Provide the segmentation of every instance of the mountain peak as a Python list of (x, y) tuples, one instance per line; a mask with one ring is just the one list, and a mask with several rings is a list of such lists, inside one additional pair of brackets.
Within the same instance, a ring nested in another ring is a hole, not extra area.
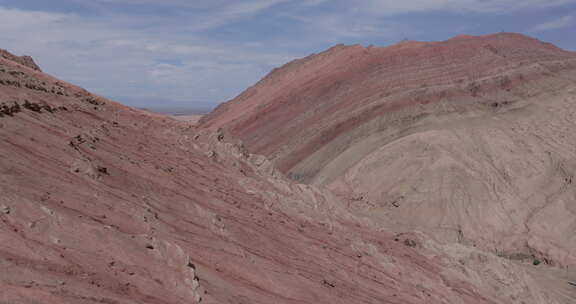
[[(224, 127), (242, 140), (252, 151), (276, 158), (278, 167), (285, 172), (291, 172), (311, 178), (317, 173), (298, 173), (297, 165), (327, 142), (337, 138), (339, 133), (351, 131), (363, 123), (402, 109), (410, 109), (416, 104), (444, 102), (451, 99), (474, 100), (478, 103), (498, 103), (508, 99), (518, 99), (515, 94), (523, 95), (535, 93), (523, 91), (528, 81), (549, 77), (549, 73), (572, 68), (576, 65), (576, 53), (565, 51), (552, 45), (521, 34), (509, 33), (499, 33), (483, 36), (458, 36), (445, 41), (431, 42), (406, 41), (387, 47), (370, 47), (338, 45), (320, 53), (296, 60), (277, 69), (236, 98), (222, 105), (201, 120), (201, 126), (212, 128)], [(306, 132), (301, 123), (317, 125), (322, 120), (321, 132)], [(298, 147), (303, 151), (287, 153), (295, 148), (283, 150), (278, 146)], [(290, 138), (294, 141), (287, 144), (277, 138)], [(418, 92), (418, 97), (409, 97)]]
[(37, 71), (41, 71), (40, 67), (36, 64), (32, 57), (28, 56), (17, 56), (3, 49), (0, 49), (0, 58), (6, 59), (27, 67)]
[(441, 41), (419, 41), (406, 39), (390, 46), (380, 47), (375, 47), (375, 49), (385, 49), (389, 48), (393, 49), (404, 48), (416, 48), (428, 46), (449, 47), (462, 47), (462, 44), (476, 45), (481, 44), (493, 44), (508, 48), (515, 47), (524, 47), (536, 49), (544, 49), (561, 51), (561, 49), (553, 45), (554, 44), (544, 42), (537, 39), (520, 33), (501, 32), (497, 33), (484, 35), (468, 35), (464, 34), (455, 36), (447, 40)]

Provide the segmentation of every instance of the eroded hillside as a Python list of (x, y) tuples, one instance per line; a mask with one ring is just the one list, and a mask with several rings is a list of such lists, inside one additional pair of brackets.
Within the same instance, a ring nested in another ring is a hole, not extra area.
[(474, 248), (521, 263), (542, 263), (547, 270), (566, 269), (571, 273), (576, 265), (576, 241), (574, 234), (576, 223), (576, 190), (573, 181), (576, 164), (576, 119), (576, 54), (519, 34), (502, 33), (488, 36), (461, 36), (442, 42), (421, 42), (407, 41), (385, 48), (354, 46), (337, 46), (325, 52), (292, 62), (274, 71), (257, 84), (201, 120), (202, 126), (209, 129), (223, 128), (226, 133), (242, 139), (249, 151), (266, 155), (285, 173), (298, 181), (330, 189), (348, 204), (348, 210), (371, 219), (386, 230), (401, 233), (418, 231), (447, 245), (456, 244)]
[[(517, 263), (463, 244), (444, 244), (417, 232), (397, 234), (370, 218), (349, 212), (348, 202), (321, 188), (295, 183), (285, 178), (264, 157), (250, 154), (223, 133), (198, 129), (189, 124), (120, 105), (4, 57), (0, 61), (0, 260), (0, 303), (404, 303), (562, 303), (573, 296), (567, 272), (557, 275), (545, 269)], [(552, 287), (535, 280), (543, 275), (551, 276), (544, 282)]]

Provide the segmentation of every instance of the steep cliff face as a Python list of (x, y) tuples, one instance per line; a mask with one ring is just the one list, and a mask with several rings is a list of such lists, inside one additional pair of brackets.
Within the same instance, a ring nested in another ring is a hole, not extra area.
[(502, 33), (488, 36), (461, 36), (442, 42), (420, 42), (408, 41), (389, 47), (337, 46), (325, 52), (295, 61), (275, 71), (235, 99), (222, 105), (200, 122), (205, 128), (221, 128), (230, 135), (242, 139), (249, 151), (266, 155), (284, 172), (296, 180), (330, 189), (349, 204), (350, 210), (370, 218), (389, 231), (404, 232), (417, 230), (446, 244), (463, 244), (510, 259), (524, 261), (536, 260), (552, 267), (572, 269), (576, 266), (576, 240), (573, 233), (576, 222), (574, 174), (576, 169), (576, 118), (576, 54), (519, 34)]

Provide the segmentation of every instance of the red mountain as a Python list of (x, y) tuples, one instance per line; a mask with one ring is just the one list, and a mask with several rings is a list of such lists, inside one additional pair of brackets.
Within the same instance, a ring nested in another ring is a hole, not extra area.
[[(461, 38), (445, 42), (464, 54), (493, 53), (472, 46), (485, 44), (476, 40), (490, 41), (499, 53), (514, 58), (528, 55), (545, 59), (531, 63), (518, 60), (505, 66), (511, 73), (488, 77), (498, 69), (486, 63), (467, 70), (480, 78), (442, 86), (437, 72), (423, 69), (425, 61), (444, 62), (447, 55), (428, 58), (417, 50), (446, 55), (441, 44), (406, 43), (386, 49), (342, 47), (282, 67), (235, 101), (213, 113), (203, 123), (225, 131), (212, 131), (167, 117), (129, 108), (42, 73), (31, 62), (10, 54), (0, 56), (0, 303), (468, 303), (570, 303), (575, 301), (573, 262), (573, 158), (574, 77), (572, 54), (521, 36), (498, 36), (479, 38)], [(249, 149), (273, 156), (286, 172), (293, 172), (320, 185), (303, 185), (284, 177), (265, 157), (247, 152), (229, 132), (244, 138)], [(376, 100), (349, 98), (389, 82)], [(426, 87), (411, 78), (431, 73)], [(324, 155), (331, 159), (316, 165), (312, 158)], [(395, 72), (379, 82), (365, 68), (375, 75)], [(474, 60), (451, 56), (463, 66)], [(487, 100), (498, 94), (518, 97)], [(280, 99), (252, 99), (262, 94)], [(514, 50), (504, 51), (506, 45), (518, 45)], [(415, 68), (419, 73), (397, 74)], [(266, 139), (275, 131), (278, 139)], [(300, 130), (291, 129), (296, 120)]]
[[(251, 152), (263, 154), (273, 159), (281, 171), (291, 173), (297, 180), (311, 181), (325, 165), (360, 136), (364, 137), (381, 130), (383, 126), (360, 132), (344, 141), (338, 139), (356, 132), (358, 128), (373, 124), (384, 116), (397, 115), (399, 120), (418, 120), (428, 115), (427, 110), (440, 103), (465, 111), (484, 104), (488, 111), (511, 105), (545, 90), (531, 87), (531, 83), (552, 78), (575, 68), (576, 53), (562, 50), (554, 46), (520, 34), (502, 33), (486, 36), (459, 36), (443, 42), (427, 42), (405, 41), (387, 48), (338, 45), (324, 52), (293, 61), (273, 71), (269, 75), (234, 99), (221, 105), (202, 120), (202, 125), (213, 129), (224, 127), (233, 136), (242, 140)], [(299, 166), (322, 148), (337, 142), (338, 146), (313, 165), (304, 167)]]
[[(442, 42), (421, 42), (407, 41), (388, 47), (337, 46), (322, 53), (294, 61), (274, 71), (236, 98), (220, 106), (200, 122), (203, 127), (222, 130), (231, 136), (240, 139), (249, 151), (267, 156), (284, 172), (297, 181), (329, 189), (346, 201), (351, 212), (371, 219), (386, 230), (400, 233), (418, 231), (445, 244), (467, 246), (522, 263), (546, 264), (552, 269), (572, 269), (560, 277), (575, 277), (576, 243), (573, 233), (576, 222), (574, 174), (576, 169), (576, 54), (520, 34), (501, 33), (487, 36), (461, 36)], [(546, 303), (551, 300), (533, 300), (529, 303)], [(568, 283), (556, 283), (549, 286), (560, 286)]]
[(274, 170), (263, 157), (248, 154), (239, 147), (225, 142), (222, 134), (205, 132), (170, 118), (126, 107), (44, 74), (20, 62), (1, 58), (0, 63), (0, 248), (0, 303), (344, 303), (370, 301), (396, 303), (410, 303), (424, 300), (436, 303), (463, 301), (470, 303), (494, 303), (469, 284), (454, 276), (440, 273), (446, 266), (401, 243), (412, 237), (377, 232), (361, 219), (346, 212), (337, 199), (325, 191), (291, 183)]

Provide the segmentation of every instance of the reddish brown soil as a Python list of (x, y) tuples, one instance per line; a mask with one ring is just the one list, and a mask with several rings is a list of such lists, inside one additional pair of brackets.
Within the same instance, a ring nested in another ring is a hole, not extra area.
[[(45, 74), (9, 56), (0, 60), (0, 303), (418, 303), (532, 303), (561, 304), (573, 302), (576, 296), (570, 282), (576, 282), (575, 274), (556, 265), (567, 265), (570, 257), (564, 247), (552, 246), (541, 237), (571, 230), (571, 224), (530, 226), (532, 252), (491, 252), (471, 242), (466, 225), (457, 243), (420, 229), (398, 229), (403, 225), (377, 217), (379, 210), (369, 208), (374, 191), (348, 199), (347, 185), (364, 176), (373, 182), (388, 181), (376, 156), (366, 157), (326, 184), (334, 190), (296, 183), (284, 177), (265, 157), (248, 153), (236, 139), (221, 131), (211, 131), (167, 117), (126, 107)], [(345, 121), (351, 116), (339, 114), (357, 111), (364, 120), (385, 110), (405, 107), (400, 98), (382, 106), (365, 101), (375, 111), (346, 106), (356, 101), (337, 97), (338, 105), (334, 110), (328, 100), (307, 98), (355, 93), (358, 80), (365, 89), (380, 85), (356, 69), (372, 67), (377, 75), (381, 69), (397, 66), (396, 74), (410, 69), (410, 62), (394, 66), (407, 54), (426, 63), (428, 54), (416, 50), (434, 50), (438, 63), (457, 50), (447, 51), (439, 44), (407, 43), (386, 49), (341, 47), (290, 65), (276, 72), (239, 98), (246, 106), (229, 103), (203, 122), (214, 128), (234, 122), (231, 131), (248, 140), (248, 147), (266, 152), (299, 134), (303, 144), (295, 147), (296, 157), (282, 151), (270, 154), (286, 157), (284, 170), (313, 150), (305, 147), (319, 138), (282, 127), (295, 119), (303, 130), (312, 118), (322, 122), (332, 116), (346, 118), (318, 127), (318, 132), (341, 133), (354, 124)], [(571, 215), (569, 179), (572, 166), (562, 165), (569, 152), (558, 148), (546, 195), (552, 203), (561, 203), (568, 208), (539, 208), (546, 212), (530, 214), (536, 223), (555, 223), (549, 218), (564, 219)], [(573, 54), (515, 35), (482, 38), (496, 45), (537, 45), (543, 59)], [(390, 96), (401, 96), (402, 86), (420, 84), (408, 77), (397, 83), (388, 79)], [(476, 54), (477, 47), (465, 47), (475, 39), (463, 37), (448, 43), (461, 46), (457, 52)], [(421, 151), (399, 143), (393, 149), (400, 156)], [(334, 70), (339, 84), (323, 79), (322, 72)], [(263, 99), (250, 99), (261, 94), (283, 102), (267, 105)], [(533, 259), (553, 256), (555, 264), (543, 259), (541, 266), (533, 266)], [(378, 189), (381, 185), (363, 181), (357, 186)], [(267, 140), (273, 125), (281, 139)], [(409, 224), (412, 218), (399, 212), (397, 219)], [(540, 74), (521, 73), (525, 79), (538, 79)], [(479, 84), (481, 91), (495, 85), (490, 81)], [(365, 167), (374, 168), (373, 175), (353, 173), (366, 172)], [(351, 63), (335, 68), (333, 60)], [(430, 182), (445, 179), (424, 175)], [(287, 90), (295, 87), (313, 95)], [(425, 183), (410, 183), (418, 190)], [(540, 196), (526, 202), (541, 203)], [(406, 204), (400, 198), (391, 204)], [(563, 60), (557, 69), (566, 68)], [(430, 212), (432, 218), (443, 217)]]
[[(518, 277), (507, 282), (538, 282), (537, 286), (545, 286), (554, 296), (509, 295), (506, 303), (571, 303), (576, 301), (576, 289), (567, 286), (576, 275), (576, 214), (574, 177), (576, 168), (576, 54), (520, 34), (501, 33), (487, 36), (461, 36), (442, 42), (405, 42), (385, 48), (340, 45), (322, 53), (294, 61), (274, 71), (236, 98), (222, 105), (201, 120), (201, 127), (222, 131), (241, 140), (249, 151), (269, 157), (278, 168), (296, 181), (330, 190), (348, 204), (348, 212), (370, 219), (383, 230), (399, 233), (420, 233), (445, 245), (441, 252), (455, 254), (453, 246), (470, 248), (521, 264), (542, 264), (532, 279)], [(500, 276), (519, 275), (516, 269), (495, 276), (492, 269), (479, 274), (484, 283), (492, 279), (501, 283), (488, 283), (495, 288), (504, 282)]]
[(326, 192), (287, 181), (262, 158), (249, 155), (239, 147), (225, 142), (222, 134), (199, 131), (189, 124), (123, 106), (5, 58), (0, 60), (0, 295), (0, 303), (383, 303), (496, 303), (492, 295), (486, 295), (456, 275), (444, 272), (445, 262), (422, 255), (410, 236), (396, 236), (376, 229), (367, 222), (344, 211), (338, 200)]

